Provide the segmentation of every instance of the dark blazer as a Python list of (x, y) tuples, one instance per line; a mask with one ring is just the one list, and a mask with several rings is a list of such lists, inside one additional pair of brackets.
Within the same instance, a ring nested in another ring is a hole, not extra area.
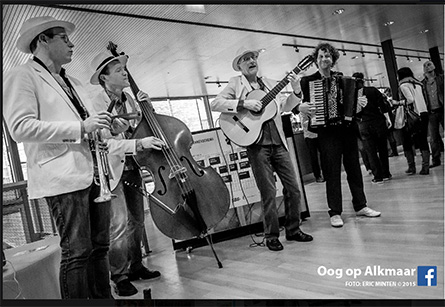
[(367, 97), (369, 103), (363, 108), (361, 112), (357, 113), (357, 117), (363, 121), (380, 120), (386, 121), (386, 120), (383, 114), (389, 112), (388, 106), (385, 104), (384, 97), (378, 89), (374, 87), (366, 87), (366, 85), (363, 89), (363, 95)]

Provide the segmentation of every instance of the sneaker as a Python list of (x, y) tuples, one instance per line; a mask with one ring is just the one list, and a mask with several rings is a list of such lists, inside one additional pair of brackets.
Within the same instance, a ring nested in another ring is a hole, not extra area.
[(372, 179), (371, 182), (374, 184), (383, 184), (383, 180), (379, 179), (381, 180)]
[(344, 224), (342, 219), (340, 215), (335, 215), (330, 217), (331, 226), (334, 227), (342, 227), (343, 225)]
[(383, 181), (387, 181), (392, 179), (392, 175), (391, 174), (388, 176), (383, 178)]
[(364, 207), (364, 208), (360, 210), (357, 212), (356, 213), (357, 216), (376, 217), (380, 216), (381, 214), (381, 212), (376, 211), (368, 207)]
[(126, 279), (119, 282), (115, 285), (115, 291), (117, 295), (122, 296), (131, 296), (137, 293), (138, 293), (138, 291), (131, 282), (127, 279)]
[(129, 274), (128, 276), (130, 281), (132, 281), (142, 279), (146, 280), (149, 279), (153, 279), (161, 276), (161, 273), (158, 271), (151, 271), (148, 269), (144, 267), (142, 267), (142, 268), (135, 272)]
[(270, 249), (268, 250), (275, 251), (279, 251), (283, 250), (283, 245), (281, 243), (278, 238), (273, 238), (271, 239), (266, 239), (266, 246)]

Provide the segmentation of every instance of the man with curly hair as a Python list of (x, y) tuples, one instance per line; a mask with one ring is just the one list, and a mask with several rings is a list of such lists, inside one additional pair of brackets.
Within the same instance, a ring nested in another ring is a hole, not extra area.
[[(346, 124), (342, 119), (325, 126), (320, 126), (315, 129), (318, 135), (322, 171), (326, 181), (326, 190), (331, 226), (336, 227), (343, 227), (343, 221), (341, 217), (342, 209), (341, 174), (341, 164), (342, 162), (347, 175), (347, 180), (352, 196), (352, 203), (357, 216), (376, 217), (380, 216), (380, 212), (373, 210), (366, 205), (367, 202), (364, 191), (363, 179), (359, 161), (359, 154), (357, 141), (358, 133), (357, 123), (353, 121), (352, 123)], [(313, 54), (318, 71), (311, 75), (301, 78), (301, 87), (303, 95), (302, 100), (303, 102), (294, 109), (294, 113), (302, 112), (311, 116), (314, 114), (314, 108), (310, 102), (310, 83), (317, 80), (321, 80), (327, 77), (332, 82), (334, 74), (341, 77), (342, 73), (332, 71), (332, 68), (340, 57), (339, 53), (337, 49), (328, 43), (320, 43), (315, 49)], [(339, 90), (329, 92), (327, 96), (329, 101), (337, 101), (337, 96), (342, 92)], [(358, 103), (360, 107), (366, 106), (367, 100), (364, 96), (359, 98)], [(335, 84), (330, 88), (336, 88)]]

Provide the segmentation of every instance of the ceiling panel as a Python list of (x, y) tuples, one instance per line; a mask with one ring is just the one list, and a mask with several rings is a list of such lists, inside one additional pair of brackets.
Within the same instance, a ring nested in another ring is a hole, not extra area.
[[(396, 50), (396, 54), (416, 56), (428, 56), (428, 48), (438, 46), (443, 58), (444, 46), (444, 5), (204, 5), (204, 13), (193, 12), (185, 5), (167, 5), (78, 4), (53, 7), (29, 5), (3, 5), (3, 72), (26, 61), (30, 57), (16, 50), (15, 45), (20, 25), (30, 17), (49, 15), (75, 23), (77, 28), (70, 38), (75, 43), (73, 61), (65, 66), (70, 73), (84, 82), (91, 93), (96, 92), (98, 87), (86, 84), (94, 70), (89, 64), (97, 53), (104, 51), (110, 40), (116, 43), (119, 51), (123, 51), (130, 56), (128, 67), (139, 87), (154, 97), (166, 97), (217, 94), (221, 89), (215, 84), (206, 84), (205, 81), (226, 81), (235, 74), (231, 67), (231, 62), (237, 49), (242, 46), (267, 49), (260, 57), (260, 73), (279, 80), (312, 50), (304, 47), (297, 53), (293, 48), (282, 46), (283, 43), (313, 46), (322, 41), (335, 40), (332, 44), (338, 48), (378, 52), (382, 41), (392, 39), (394, 47), (425, 51), (424, 52)], [(388, 86), (384, 61), (375, 55), (368, 54), (352, 59), (357, 53), (347, 53), (340, 58), (336, 68), (349, 75), (358, 70), (364, 72), (366, 76), (377, 80), (373, 85)], [(423, 59), (410, 62), (399, 56), (396, 65), (411, 67), (417, 76), (421, 76)], [(340, 7), (346, 10), (342, 15), (332, 15), (333, 11)], [(395, 23), (390, 26), (382, 25), (390, 19)], [(307, 73), (314, 72), (314, 66)], [(430, 31), (422, 34), (426, 28)]]

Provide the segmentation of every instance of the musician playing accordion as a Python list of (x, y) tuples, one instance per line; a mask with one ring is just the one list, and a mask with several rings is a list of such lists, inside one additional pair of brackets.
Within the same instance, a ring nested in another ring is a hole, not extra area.
[[(347, 174), (347, 180), (352, 196), (353, 207), (357, 216), (378, 217), (381, 213), (368, 207), (363, 185), (363, 180), (359, 160), (359, 154), (357, 141), (358, 133), (357, 125), (353, 118), (353, 112), (346, 110), (344, 101), (356, 95), (354, 87), (345, 86), (350, 80), (343, 81), (342, 73), (331, 71), (340, 55), (337, 49), (328, 43), (320, 43), (315, 49), (313, 54), (318, 71), (311, 75), (303, 77), (300, 81), (303, 95), (301, 104), (294, 109), (294, 113), (303, 112), (311, 117), (311, 128), (318, 133), (322, 171), (326, 181), (326, 190), (331, 226), (336, 227), (342, 227), (344, 223), (342, 219), (341, 167), (342, 159), (344, 168)], [(320, 117), (313, 98), (318, 96), (316, 83), (323, 83), (327, 84), (322, 91), (327, 116), (321, 119), (322, 123), (316, 123)], [(358, 106), (366, 106), (366, 97), (362, 97), (357, 100)], [(355, 105), (351, 105), (350, 110), (354, 109)], [(345, 117), (348, 112), (352, 114)]]

